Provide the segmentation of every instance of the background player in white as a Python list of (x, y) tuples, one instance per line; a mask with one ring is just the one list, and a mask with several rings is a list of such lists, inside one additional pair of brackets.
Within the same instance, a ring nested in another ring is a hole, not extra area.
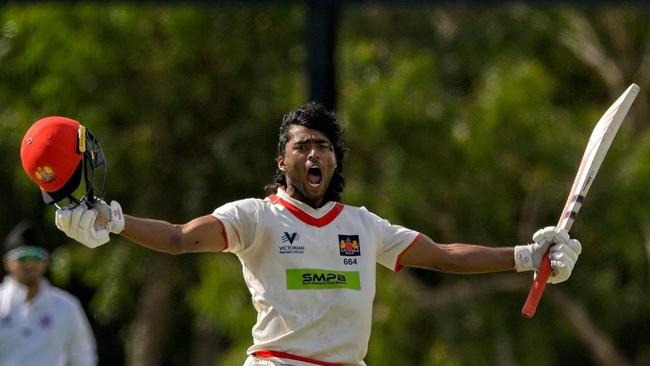
[[(342, 129), (335, 115), (314, 103), (299, 107), (285, 115), (281, 125), (276, 161), (277, 169), (273, 183), (267, 187), (268, 193), (275, 193), (265, 199), (247, 199), (225, 204), (210, 214), (198, 217), (180, 226), (159, 220), (124, 215), (118, 202), (88, 208), (83, 204), (73, 209), (57, 210), (55, 224), (70, 237), (90, 247), (96, 247), (109, 241), (109, 233), (119, 234), (137, 244), (162, 252), (173, 253), (230, 251), (237, 254), (243, 266), (244, 276), (259, 316), (253, 331), (254, 344), (248, 351), (247, 365), (363, 365), (370, 331), (370, 316), (375, 284), (375, 261), (395, 270), (404, 266), (458, 273), (475, 273), (536, 270), (549, 244), (553, 270), (549, 283), (558, 283), (568, 279), (581, 250), (581, 244), (563, 231), (556, 233), (553, 226), (538, 230), (533, 236), (533, 244), (510, 247), (496, 247), (467, 244), (438, 244), (425, 235), (388, 222), (362, 208), (339, 204), (344, 185), (343, 168), (346, 149), (342, 140)], [(346, 319), (359, 319), (357, 328), (330, 321), (337, 312), (346, 312)], [(356, 341), (337, 341), (348, 331)]]
[(15, 226), (7, 236), (4, 243), (4, 267), (8, 274), (0, 287), (0, 366), (91, 366), (96, 364), (95, 341), (86, 316), (78, 300), (68, 293), (51, 285), (44, 276), (49, 264), (49, 256), (45, 239), (41, 232), (30, 222), (24, 221)]

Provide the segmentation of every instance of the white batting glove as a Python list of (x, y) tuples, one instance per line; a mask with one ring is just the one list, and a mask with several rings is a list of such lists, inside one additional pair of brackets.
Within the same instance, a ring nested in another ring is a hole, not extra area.
[(99, 202), (101, 203), (96, 204), (94, 208), (98, 211), (98, 222), (94, 225), (99, 226), (105, 226), (108, 232), (115, 234), (120, 234), (124, 230), (125, 222), (124, 217), (121, 206), (117, 201), (111, 201), (110, 206), (103, 201)]
[(69, 237), (91, 248), (95, 248), (104, 244), (110, 240), (109, 233), (119, 234), (124, 228), (124, 217), (122, 213), (121, 206), (116, 201), (112, 201), (110, 206), (102, 201), (96, 204), (94, 208), (88, 208), (84, 202), (73, 209), (57, 209), (55, 216), (55, 223), (58, 229), (62, 231)]
[(551, 261), (551, 267), (553, 270), (547, 282), (554, 284), (566, 281), (569, 277), (581, 251), (581, 245), (578, 240), (570, 238), (566, 230), (562, 230), (556, 231), (556, 227), (550, 226), (539, 230), (533, 235), (533, 239), (534, 243), (527, 245), (515, 246), (514, 250), (515, 262), (515, 268), (518, 272), (525, 271), (538, 270), (543, 257), (550, 245), (552, 245), (549, 254)]
[(554, 284), (560, 283), (568, 280), (577, 261), (582, 249), (581, 243), (576, 239), (570, 239), (566, 242), (560, 243), (558, 242), (551, 247), (549, 256), (551, 260), (551, 266), (553, 270), (547, 282)]

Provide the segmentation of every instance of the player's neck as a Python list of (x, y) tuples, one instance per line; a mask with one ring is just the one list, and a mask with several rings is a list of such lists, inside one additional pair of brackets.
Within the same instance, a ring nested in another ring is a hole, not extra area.
[(285, 192), (288, 196), (309, 206), (315, 209), (319, 209), (327, 203), (324, 196), (320, 196), (313, 199), (306, 197), (302, 194), (298, 190), (291, 186), (285, 188)]
[(40, 282), (28, 287), (28, 289), (26, 299), (27, 301), (31, 301), (35, 298), (38, 293), (39, 289), (40, 285), (39, 287)]
[(41, 286), (40, 286), (42, 281), (40, 279), (33, 281), (26, 282), (24, 281), (20, 281), (14, 278), (15, 281), (22, 286), (23, 286), (26, 291), (25, 298), (27, 301), (31, 301), (35, 298), (38, 293)]

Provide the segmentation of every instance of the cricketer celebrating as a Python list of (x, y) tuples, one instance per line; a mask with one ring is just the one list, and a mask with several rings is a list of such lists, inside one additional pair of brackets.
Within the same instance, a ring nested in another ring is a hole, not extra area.
[(342, 129), (335, 115), (314, 102), (300, 107), (285, 115), (280, 128), (274, 180), (267, 188), (268, 197), (262, 199), (250, 198), (228, 203), (215, 209), (212, 213), (179, 225), (157, 220), (124, 215), (119, 202), (99, 203), (90, 208), (83, 203), (74, 208), (57, 210), (55, 220), (57, 227), (70, 237), (91, 248), (107, 243), (110, 233), (119, 234), (131, 241), (154, 250), (173, 254), (193, 252), (232, 252), (241, 260), (245, 280), (258, 316), (252, 331), (253, 344), (248, 350), (245, 366), (270, 365), (348, 365), (363, 366), (370, 335), (372, 307), (375, 290), (376, 261), (395, 271), (405, 266), (457, 273), (475, 273), (536, 270), (549, 245), (553, 272), (548, 282), (558, 283), (568, 279), (581, 251), (581, 244), (563, 231), (548, 226), (534, 233), (532, 244), (509, 247), (495, 247), (467, 244), (438, 244), (424, 234), (393, 224), (362, 207), (353, 207), (339, 202), (344, 186), (343, 168), (346, 149), (342, 140)]

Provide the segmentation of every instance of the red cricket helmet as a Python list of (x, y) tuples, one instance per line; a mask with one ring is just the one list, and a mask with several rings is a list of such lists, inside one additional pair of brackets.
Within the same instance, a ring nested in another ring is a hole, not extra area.
[[(85, 127), (75, 120), (58, 116), (51, 116), (40, 119), (33, 124), (26, 133), (22, 141), (20, 154), (23, 167), (25, 171), (41, 190), (43, 198), (46, 204), (53, 204), (68, 199), (77, 205), (85, 200), (92, 204), (98, 198), (96, 194), (101, 194), (106, 177), (106, 166), (103, 151), (98, 141)], [(94, 188), (95, 169), (104, 166), (103, 180), (99, 191)], [(80, 185), (82, 176), (84, 177), (86, 192), (80, 200), (76, 199), (73, 194)]]

